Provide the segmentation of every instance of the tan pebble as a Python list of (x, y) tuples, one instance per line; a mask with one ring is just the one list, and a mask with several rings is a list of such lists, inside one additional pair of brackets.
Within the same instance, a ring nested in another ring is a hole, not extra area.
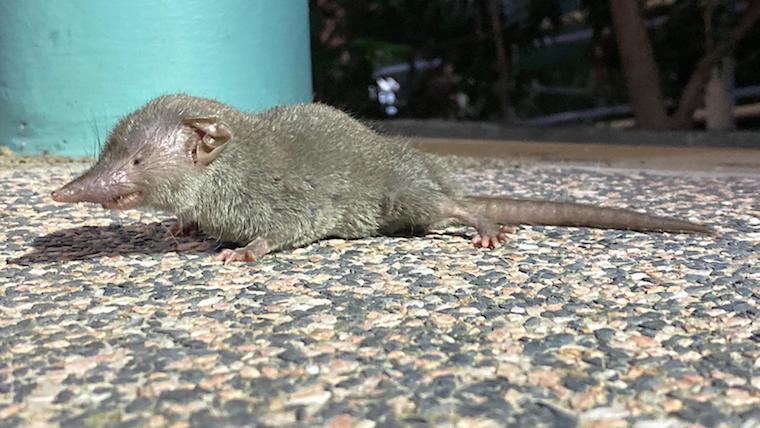
[(563, 357), (567, 360), (570, 360), (576, 362), (580, 362), (584, 354), (584, 349), (579, 347), (571, 346), (567, 346), (560, 348), (557, 352), (557, 354)]
[(271, 366), (267, 366), (262, 368), (261, 372), (265, 377), (270, 378), (275, 378), (278, 376), (279, 372), (277, 368)]
[(345, 373), (354, 370), (358, 367), (359, 363), (354, 361), (350, 361), (342, 359), (336, 359), (329, 364), (328, 369), (332, 375)]
[(702, 355), (699, 353), (695, 351), (689, 351), (681, 355), (680, 359), (685, 362), (697, 361), (702, 359)]
[(480, 310), (474, 307), (468, 307), (463, 307), (459, 309), (459, 313), (471, 315), (476, 315), (480, 313)]
[(105, 314), (110, 313), (118, 309), (118, 307), (114, 306), (98, 306), (93, 308), (88, 311), (89, 313), (97, 315), (98, 314)]
[(604, 427), (608, 421), (613, 421), (620, 420), (632, 414), (631, 410), (615, 407), (598, 407), (584, 411), (580, 416), (579, 421), (579, 425), (585, 428), (590, 426), (599, 427)]
[(574, 409), (584, 410), (592, 408), (597, 405), (602, 404), (606, 402), (607, 396), (602, 386), (596, 386), (581, 394), (574, 395), (570, 400)]
[(428, 374), (424, 378), (424, 383), (428, 384), (432, 382), (437, 378), (443, 376), (457, 375), (458, 369), (453, 367), (448, 367), (446, 368), (436, 369), (430, 370)]
[(0, 420), (8, 419), (14, 416), (20, 412), (25, 406), (25, 404), (18, 403), (16, 404), (12, 404), (4, 408), (0, 408)]
[(31, 275), (38, 276), (44, 275), (47, 271), (43, 269), (39, 268), (34, 268), (28, 271), (28, 273)]
[(522, 314), (526, 314), (530, 316), (540, 316), (545, 310), (542, 306), (533, 306), (528, 308), (524, 308), (516, 306), (511, 309), (511, 313)]
[(654, 347), (659, 345), (657, 341), (649, 337), (641, 335), (633, 335), (628, 338), (637, 346), (641, 348), (649, 348)]
[(377, 425), (376, 424), (375, 422), (367, 419), (365, 419), (358, 422), (354, 425), (354, 428), (373, 428)]
[(664, 410), (669, 413), (675, 412), (681, 410), (683, 407), (683, 402), (679, 400), (673, 399), (669, 399), (664, 401), (663, 408)]
[(519, 385), (524, 385), (527, 379), (527, 375), (523, 369), (516, 364), (508, 363), (500, 363), (496, 369), (496, 375), (502, 377), (506, 379), (512, 383)]
[(203, 388), (212, 390), (217, 388), (225, 383), (231, 376), (230, 374), (219, 374), (208, 378), (203, 379), (199, 384)]
[(510, 405), (516, 410), (520, 410), (522, 407), (521, 403), (525, 400), (525, 394), (514, 389), (511, 389), (502, 396), (503, 400)]
[(401, 314), (395, 313), (390, 313), (370, 312), (366, 317), (365, 323), (363, 325), (364, 330), (369, 330), (376, 327), (381, 327), (390, 328), (398, 326), (401, 322), (403, 318)]
[(689, 398), (695, 401), (706, 403), (710, 401), (715, 400), (718, 398), (717, 394), (716, 394), (712, 392), (708, 392), (702, 391), (704, 392), (700, 392), (690, 395)]
[(759, 389), (760, 389), (760, 376), (755, 376), (751, 378), (751, 383), (754, 388)]
[(165, 417), (161, 415), (155, 415), (149, 418), (146, 424), (146, 427), (153, 428), (162, 428), (167, 426), (168, 425)]
[(335, 333), (334, 330), (328, 329), (317, 329), (310, 333), (309, 336), (314, 339), (321, 341), (324, 341), (329, 340), (334, 337)]
[(342, 414), (344, 415), (339, 415), (332, 418), (327, 422), (326, 426), (330, 428), (353, 428), (353, 420), (352, 416), (347, 414)]
[(210, 306), (220, 302), (223, 299), (219, 296), (217, 296), (208, 298), (202, 300), (197, 303), (197, 306), (200, 307)]
[(500, 328), (492, 331), (485, 336), (491, 341), (494, 342), (502, 342), (509, 339), (511, 335), (509, 330), (505, 328)]
[(388, 401), (388, 403), (396, 416), (400, 416), (408, 414), (414, 412), (416, 406), (414, 402), (408, 398), (404, 396), (398, 396)]
[(257, 378), (261, 376), (261, 373), (257, 368), (248, 366), (243, 368), (239, 372), (241, 377), (249, 379), (253, 378)]
[(36, 346), (32, 343), (27, 342), (25, 343), (21, 343), (12, 347), (11, 349), (11, 353), (16, 353), (25, 354), (30, 352), (36, 349)]
[(319, 274), (315, 276), (309, 280), (313, 283), (320, 283), (325, 282), (330, 279), (332, 278), (332, 276), (328, 274)]
[(628, 422), (624, 419), (605, 419), (603, 420), (593, 421), (582, 425), (583, 428), (624, 428), (630, 426)]
[(551, 370), (536, 370), (528, 374), (528, 379), (529, 383), (543, 387), (551, 388), (560, 385), (561, 381), (561, 377), (559, 373)]
[(405, 326), (410, 327), (420, 327), (424, 325), (425, 321), (422, 319), (414, 319), (405, 322)]
[(64, 348), (70, 345), (70, 342), (66, 340), (57, 340), (47, 344), (48, 347), (53, 348), (58, 348), (56, 349)]
[(705, 380), (702, 376), (696, 375), (687, 375), (678, 379), (675, 383), (679, 388), (686, 389), (690, 389), (701, 384), (705, 384)]
[(456, 425), (457, 428), (499, 428), (503, 425), (492, 419), (482, 418), (467, 417), (459, 420)]
[(436, 327), (445, 329), (451, 327), (455, 324), (456, 320), (452, 315), (443, 313), (432, 313), (431, 318)]
[(752, 405), (760, 403), (760, 395), (751, 393), (745, 390), (736, 388), (729, 388), (726, 392), (725, 396), (725, 400), (729, 405), (736, 406), (745, 406)]
[(314, 317), (315, 321), (321, 324), (325, 324), (332, 325), (336, 323), (337, 323), (337, 317), (333, 315), (329, 314), (319, 314)]
[[(312, 345), (305, 346), (303, 350), (309, 357), (313, 357), (322, 354), (332, 354), (336, 352), (336, 347), (334, 343), (330, 341), (326, 342), (316, 343)], [(334, 332), (329, 332), (334, 336)]]
[(297, 406), (301, 405), (308, 406), (316, 406), (320, 407), (327, 403), (332, 396), (331, 392), (323, 390), (318, 384), (316, 388), (310, 387), (297, 391), (290, 396), (286, 403), (289, 406)]
[(297, 420), (295, 412), (289, 411), (291, 412), (282, 412), (270, 413), (263, 416), (262, 420), (266, 425), (273, 426), (286, 426), (295, 424)]
[(408, 310), (407, 315), (410, 317), (421, 318), (425, 318), (429, 316), (429, 311), (423, 308), (412, 308)]
[(496, 366), (484, 366), (482, 367), (475, 367), (467, 369), (467, 375), (474, 379), (489, 379), (496, 375)]
[(283, 308), (275, 305), (272, 305), (266, 308), (269, 310), (269, 313), (259, 314), (258, 317), (273, 321), (278, 321), (283, 323), (291, 321), (293, 319), (289, 316), (281, 313), (280, 312)]
[(630, 369), (624, 376), (625, 379), (636, 379), (646, 372), (644, 368), (636, 366), (630, 368)]
[(725, 381), (728, 385), (732, 387), (745, 385), (747, 383), (746, 379), (734, 375), (729, 373), (724, 372), (717, 370), (713, 370), (711, 373), (711, 377)]

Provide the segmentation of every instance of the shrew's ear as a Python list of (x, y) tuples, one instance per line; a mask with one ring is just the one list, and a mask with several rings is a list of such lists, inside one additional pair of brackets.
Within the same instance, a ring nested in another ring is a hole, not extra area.
[(183, 123), (191, 128), (200, 136), (194, 149), (196, 162), (204, 166), (209, 165), (221, 152), (227, 143), (232, 137), (231, 129), (222, 121), (214, 117), (197, 117), (185, 119)]

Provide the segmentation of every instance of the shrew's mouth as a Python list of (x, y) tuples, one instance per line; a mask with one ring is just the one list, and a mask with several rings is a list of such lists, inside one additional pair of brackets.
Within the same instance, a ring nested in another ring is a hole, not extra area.
[(137, 207), (141, 202), (143, 198), (142, 192), (138, 191), (128, 193), (124, 194), (117, 197), (113, 200), (107, 203), (102, 204), (103, 208), (110, 209), (129, 209)]

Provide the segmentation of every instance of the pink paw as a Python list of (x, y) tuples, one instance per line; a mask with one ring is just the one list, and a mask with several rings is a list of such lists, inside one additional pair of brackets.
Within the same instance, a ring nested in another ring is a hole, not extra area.
[(269, 246), (267, 240), (263, 238), (257, 238), (246, 246), (235, 249), (224, 249), (217, 255), (216, 259), (223, 261), (225, 265), (230, 262), (239, 261), (248, 262), (256, 260), (269, 252)]
[(507, 239), (509, 234), (513, 232), (513, 228), (506, 226), (501, 226), (497, 233), (484, 233), (480, 232), (472, 238), (473, 245), (476, 247), (487, 248), (494, 248), (507, 241)]
[(223, 261), (225, 265), (230, 262), (241, 261), (246, 262), (255, 261), (257, 257), (252, 249), (244, 247), (235, 250), (231, 249), (225, 249), (220, 252), (216, 257), (217, 260)]

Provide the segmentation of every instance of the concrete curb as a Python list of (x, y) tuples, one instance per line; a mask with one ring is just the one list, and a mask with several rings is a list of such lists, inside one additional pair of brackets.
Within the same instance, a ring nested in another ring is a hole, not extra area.
[(760, 133), (752, 131), (734, 131), (730, 132), (706, 131), (673, 131), (661, 132), (590, 127), (585, 126), (553, 128), (509, 127), (487, 122), (454, 122), (439, 120), (377, 120), (365, 122), (370, 126), (385, 134), (430, 138), (503, 140), (522, 141), (584, 143), (695, 147), (739, 148), (760, 149)]

